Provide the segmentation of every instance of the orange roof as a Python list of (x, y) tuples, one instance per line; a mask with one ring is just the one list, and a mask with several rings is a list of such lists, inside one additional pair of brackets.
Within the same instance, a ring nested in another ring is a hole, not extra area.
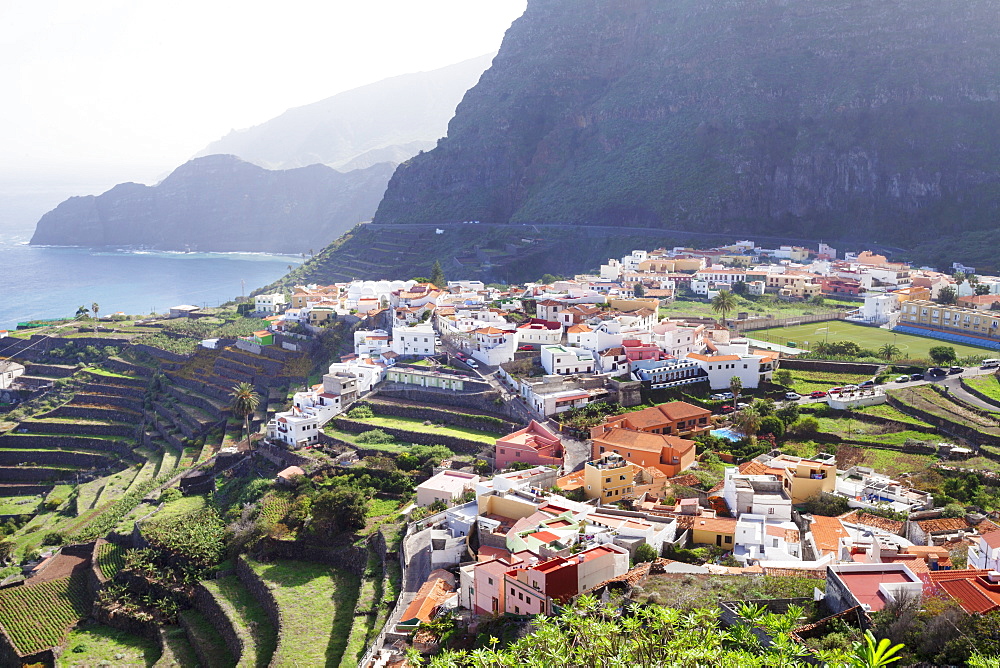
[(1000, 583), (993, 583), (988, 578), (989, 571), (967, 569), (963, 570), (933, 571), (927, 574), (931, 581), (936, 584), (959, 603), (964, 610), (971, 614), (981, 614), (995, 610), (1000, 609)]
[(737, 522), (736, 518), (725, 518), (697, 517), (692, 517), (693, 521), (691, 528), (695, 530), (700, 530), (723, 534), (735, 534)]
[(964, 518), (940, 518), (937, 519), (918, 521), (917, 524), (925, 533), (950, 532), (954, 532), (968, 529), (970, 526)]
[(899, 535), (903, 529), (904, 525), (903, 521), (893, 520), (866, 513), (859, 513), (855, 510), (840, 516), (840, 519), (846, 522), (879, 528), (894, 534)]
[(475, 330), (475, 333), (479, 334), (490, 335), (501, 335), (509, 333), (509, 332), (492, 327), (488, 327)]
[(577, 324), (567, 328), (567, 333), (584, 333), (593, 331), (589, 326), (582, 324)]
[(400, 623), (411, 623), (415, 620), (422, 622), (430, 622), (438, 607), (455, 593), (454, 576), (446, 571), (439, 569), (432, 572), (427, 580), (421, 587), (414, 598), (400, 618)]
[(710, 356), (693, 353), (689, 353), (686, 357), (702, 361), (710, 362), (733, 361), (739, 361), (741, 358), (737, 355), (714, 355)]
[(981, 535), (982, 540), (991, 548), (995, 549), (1000, 547), (1000, 531), (990, 531), (986, 533)]
[(848, 533), (838, 518), (814, 515), (810, 527), (815, 542), (818, 548), (824, 553), (831, 552), (836, 553), (839, 548), (839, 538), (848, 536)]
[(684, 453), (695, 447), (695, 442), (674, 436), (634, 431), (617, 427), (613, 427), (593, 440), (612, 445), (617, 445), (635, 450), (640, 450), (657, 453), (661, 453), (665, 447), (676, 450), (680, 453)]
[(763, 475), (768, 473), (768, 467), (759, 461), (753, 460), (739, 465), (738, 470), (741, 475)]
[(544, 544), (547, 544), (558, 540), (558, 536), (548, 531), (539, 531), (528, 535), (527, 537), (533, 538), (539, 541)]

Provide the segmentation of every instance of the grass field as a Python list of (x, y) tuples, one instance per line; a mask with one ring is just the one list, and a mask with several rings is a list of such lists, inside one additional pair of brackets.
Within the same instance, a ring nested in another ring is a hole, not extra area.
[(31, 496), (0, 496), (0, 515), (27, 515), (34, 514), (41, 502), (41, 498), (38, 494)]
[(360, 578), (350, 573), (317, 563), (281, 560), (268, 564), (249, 562), (254, 571), (267, 583), (278, 585), (272, 590), (282, 614), (283, 624), (276, 651), (271, 666), (337, 666), (340, 662), (348, 641), (352, 625), (354, 608), (359, 595)]
[(793, 381), (792, 389), (798, 393), (804, 395), (817, 390), (827, 391), (834, 386), (840, 386), (848, 384), (857, 384), (863, 381), (872, 379), (872, 375), (839, 373), (815, 371), (793, 370)]
[(985, 395), (996, 402), (1000, 403), (1000, 379), (995, 375), (988, 375), (965, 379), (964, 382), (971, 387)]
[[(826, 299), (822, 306), (805, 302), (786, 302), (770, 299), (756, 300), (739, 297), (737, 300), (738, 306), (733, 314), (734, 318), (738, 312), (746, 312), (752, 315), (765, 317), (770, 315), (776, 318), (783, 318), (822, 314), (837, 311), (839, 306), (848, 306), (852, 308), (858, 308), (861, 303), (830, 299)], [(706, 301), (679, 300), (660, 307), (660, 317), (670, 317), (687, 316), (715, 318), (719, 316), (713, 311), (710, 303)]]
[(373, 428), (380, 427), (392, 428), (426, 434), (438, 434), (480, 442), (489, 445), (493, 445), (499, 436), (495, 433), (485, 431), (447, 425), (440, 425), (436, 424), (426, 425), (424, 420), (412, 418), (376, 416), (371, 418), (358, 419), (357, 421), (372, 425)]
[(155, 641), (137, 636), (103, 625), (92, 625), (77, 629), (71, 632), (66, 641), (66, 650), (59, 658), (57, 664), (58, 668), (88, 668), (95, 666), (127, 665), (132, 666), (151, 666), (159, 657), (161, 652)]
[(930, 338), (904, 334), (895, 334), (888, 330), (840, 321), (828, 321), (792, 326), (750, 331), (745, 334), (751, 338), (784, 345), (793, 341), (798, 347), (807, 350), (816, 343), (830, 341), (853, 341), (862, 347), (876, 351), (885, 343), (893, 343), (900, 349), (902, 358), (920, 359), (929, 357), (929, 348), (942, 345), (953, 347), (958, 357), (974, 355), (988, 355), (994, 352), (986, 348), (962, 345)]

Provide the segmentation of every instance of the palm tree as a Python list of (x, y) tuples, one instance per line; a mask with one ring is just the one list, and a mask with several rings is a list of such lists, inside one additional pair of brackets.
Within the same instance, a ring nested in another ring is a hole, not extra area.
[(742, 381), (739, 376), (732, 376), (729, 383), (730, 392), (734, 395), (734, 401), (738, 399), (740, 395), (743, 388)]
[(737, 308), (738, 302), (735, 294), (727, 290), (722, 290), (711, 301), (712, 310), (721, 316), (722, 321), (727, 320), (728, 315)]
[(733, 414), (732, 419), (732, 427), (737, 431), (747, 437), (753, 436), (759, 431), (761, 424), (761, 416), (754, 408), (748, 407)]
[(99, 304), (97, 302), (93, 302), (91, 306), (91, 311), (95, 320), (94, 327), (94, 331), (96, 334), (98, 326), (97, 321), (100, 308)]
[(244, 419), (244, 433), (249, 442), (250, 417), (259, 407), (261, 398), (254, 388), (252, 384), (248, 382), (242, 382), (235, 385), (230, 395), (233, 399), (232, 406), (232, 410), (238, 415), (242, 415)]
[(89, 312), (88, 308), (84, 305), (78, 306), (75, 316), (77, 318), (81, 318), (87, 316)]
[(892, 343), (885, 343), (878, 351), (879, 356), (887, 361), (890, 361), (896, 357), (898, 357), (901, 351), (900, 351), (899, 347)]

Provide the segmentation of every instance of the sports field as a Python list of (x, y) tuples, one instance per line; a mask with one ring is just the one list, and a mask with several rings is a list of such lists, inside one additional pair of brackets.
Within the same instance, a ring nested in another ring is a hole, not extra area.
[(745, 332), (747, 337), (784, 345), (794, 342), (797, 347), (808, 350), (817, 343), (840, 341), (853, 341), (863, 348), (876, 351), (886, 343), (893, 343), (901, 350), (901, 357), (914, 359), (927, 358), (931, 347), (942, 345), (950, 346), (954, 348), (959, 358), (971, 355), (995, 355), (996, 351), (984, 348), (957, 344), (936, 339), (905, 334), (895, 334), (889, 330), (855, 324), (843, 321), (826, 321), (813, 323)]

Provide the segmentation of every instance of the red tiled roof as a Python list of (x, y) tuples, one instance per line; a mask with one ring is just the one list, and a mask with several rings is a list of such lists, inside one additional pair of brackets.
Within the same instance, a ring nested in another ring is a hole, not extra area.
[(955, 532), (968, 529), (970, 526), (964, 518), (939, 518), (928, 520), (918, 521), (917, 524), (925, 533), (950, 532)]

